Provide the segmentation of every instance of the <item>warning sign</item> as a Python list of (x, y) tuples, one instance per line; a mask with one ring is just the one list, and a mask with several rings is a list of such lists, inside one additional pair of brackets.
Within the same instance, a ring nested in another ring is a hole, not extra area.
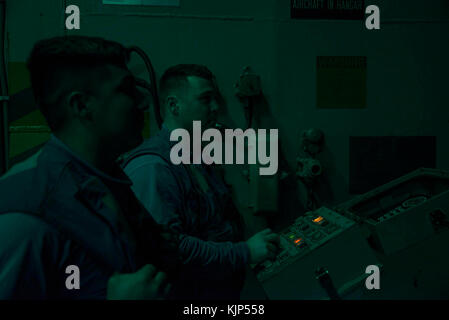
[(364, 0), (291, 0), (291, 18), (300, 19), (334, 19), (357, 20), (363, 20), (364, 16)]
[(366, 80), (367, 58), (362, 56), (322, 56), (317, 58), (317, 108), (366, 108)]

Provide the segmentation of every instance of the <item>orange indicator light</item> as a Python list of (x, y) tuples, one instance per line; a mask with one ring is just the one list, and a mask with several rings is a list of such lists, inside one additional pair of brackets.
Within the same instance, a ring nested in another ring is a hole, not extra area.
[(317, 217), (317, 218), (313, 220), (313, 222), (318, 223), (320, 223), (325, 219), (321, 216)]
[(300, 239), (296, 239), (294, 242), (295, 244), (299, 244), (302, 240), (302, 238), (298, 238)]

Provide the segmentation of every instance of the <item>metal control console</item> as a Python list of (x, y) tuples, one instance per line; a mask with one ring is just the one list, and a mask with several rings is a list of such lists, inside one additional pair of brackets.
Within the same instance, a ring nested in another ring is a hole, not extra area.
[(315, 271), (321, 267), (326, 267), (337, 288), (341, 287), (364, 274), (367, 266), (378, 263), (376, 257), (364, 238), (355, 222), (327, 208), (323, 207), (296, 219), (292, 225), (280, 233), (280, 241), (281, 251), (274, 261), (267, 261), (256, 269), (257, 277), (270, 299), (327, 299), (327, 294), (315, 278)]

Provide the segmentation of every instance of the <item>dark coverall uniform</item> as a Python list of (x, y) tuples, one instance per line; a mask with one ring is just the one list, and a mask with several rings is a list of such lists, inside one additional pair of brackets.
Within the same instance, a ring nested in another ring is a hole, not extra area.
[[(135, 272), (146, 263), (151, 263), (160, 268), (174, 268), (177, 264), (177, 249), (176, 237), (167, 240), (159, 227), (135, 197), (130, 188), (131, 182), (118, 166), (111, 175), (103, 173), (79, 158), (57, 138), (52, 136), (49, 142), (35, 155), (13, 168), (0, 179), (0, 299), (106, 299), (107, 279), (115, 272), (126, 273)], [(69, 290), (66, 285), (66, 281), (70, 274), (66, 273), (66, 268), (71, 265), (78, 266), (80, 273), (80, 288)]]
[[(170, 159), (170, 149), (176, 142), (170, 141), (170, 132), (164, 125), (160, 132), (129, 153), (122, 165), (125, 172), (133, 182), (132, 190), (158, 223), (168, 226), (180, 234), (180, 252), (182, 261), (185, 266), (181, 281), (184, 292), (178, 292), (179, 296), (190, 299), (238, 299), (245, 279), (245, 271), (249, 258), (249, 248), (243, 240), (243, 227), (241, 218), (233, 203), (228, 189), (210, 167), (199, 165), (174, 165)], [(203, 187), (198, 183), (203, 179)]]

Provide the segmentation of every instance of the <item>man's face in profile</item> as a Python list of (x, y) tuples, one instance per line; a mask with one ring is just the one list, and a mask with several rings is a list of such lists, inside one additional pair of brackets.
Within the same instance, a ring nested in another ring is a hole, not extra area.
[(204, 129), (213, 126), (216, 120), (219, 107), (217, 99), (218, 94), (218, 89), (209, 81), (200, 77), (190, 76), (187, 79), (188, 83), (186, 84), (182, 94), (180, 103), (181, 105), (181, 115), (184, 121), (184, 125), (186, 129), (191, 129), (193, 121), (201, 121)]
[(101, 73), (102, 82), (99, 83), (93, 99), (93, 129), (102, 142), (119, 154), (120, 154), (136, 147), (143, 141), (142, 132), (144, 125), (144, 114), (143, 110), (138, 108), (144, 100), (142, 93), (137, 89), (135, 79), (129, 70), (112, 65), (108, 65), (97, 70)]

